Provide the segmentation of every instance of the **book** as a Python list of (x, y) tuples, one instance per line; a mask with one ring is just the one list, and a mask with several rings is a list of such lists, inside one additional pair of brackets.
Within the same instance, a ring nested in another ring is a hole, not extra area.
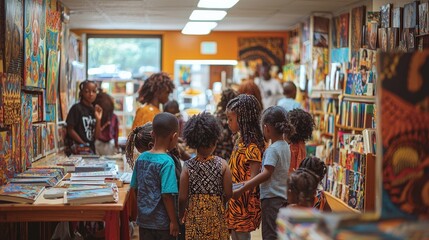
[(27, 177), (25, 178), (13, 178), (9, 179), (10, 184), (11, 183), (18, 184), (24, 184), (31, 185), (36, 186), (34, 185), (41, 186), (55, 186), (58, 182), (58, 180), (54, 177)]
[(65, 193), (68, 191), (81, 191), (98, 189), (107, 188), (112, 188), (112, 184), (96, 185), (82, 185), (68, 184), (70, 185), (65, 185), (61, 187), (56, 187), (50, 188), (44, 191), (43, 196), (46, 199), (50, 199), (63, 198)]
[(71, 177), (73, 178), (74, 177), (116, 177), (117, 175), (115, 171), (99, 171), (97, 172), (81, 172), (71, 173)]
[(65, 195), (64, 196), (64, 203), (67, 204), (73, 205), (88, 204), (92, 204), (112, 202), (117, 202), (117, 192), (114, 192), (114, 190), (110, 188), (103, 188), (101, 189), (96, 189), (80, 191), (67, 191)]
[(9, 183), (9, 184), (1, 186), (0, 187), (0, 201), (12, 202), (17, 203), (33, 203), (37, 198), (43, 190), (46, 187), (42, 186), (29, 185), (21, 184), (13, 184)]

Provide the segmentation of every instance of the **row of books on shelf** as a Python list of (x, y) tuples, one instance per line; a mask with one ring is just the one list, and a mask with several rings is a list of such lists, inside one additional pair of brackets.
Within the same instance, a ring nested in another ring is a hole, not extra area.
[(334, 196), (340, 199), (352, 208), (362, 211), (364, 209), (365, 179), (365, 172), (356, 171), (345, 168), (336, 163), (332, 165), (328, 166), (327, 172), (327, 176), (324, 183), (324, 187), (325, 191), (329, 192)]
[(339, 117), (338, 122), (341, 126), (345, 126), (355, 128), (373, 128), (374, 124), (374, 104), (345, 101), (341, 101), (341, 109)]
[(311, 98), (310, 110), (313, 114), (319, 112), (326, 114), (330, 113), (331, 114), (336, 114), (338, 111), (338, 102), (336, 99), (332, 98)]
[(316, 115), (313, 117), (315, 125), (315, 129), (322, 132), (323, 133), (334, 134), (335, 124), (335, 116), (333, 115)]
[(347, 158), (345, 156), (352, 153), (367, 154), (369, 153), (376, 154), (376, 129), (364, 129), (361, 134), (350, 133), (342, 131), (338, 131), (338, 148), (340, 152), (340, 160)]

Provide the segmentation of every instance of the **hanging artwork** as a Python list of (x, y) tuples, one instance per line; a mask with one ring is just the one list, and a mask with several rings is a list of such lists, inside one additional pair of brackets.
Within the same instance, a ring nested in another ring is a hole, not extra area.
[(387, 29), (385, 28), (381, 28), (379, 29), (378, 30), (378, 39), (379, 45), (382, 51), (386, 52), (388, 48), (388, 42), (387, 33)]
[(339, 41), (339, 47), (341, 48), (345, 48), (349, 46), (349, 13), (346, 13), (339, 16), (340, 20), (339, 31), (340, 40)]
[(429, 172), (429, 147), (429, 125), (425, 123), (429, 122), (429, 51), (408, 53), (382, 53), (380, 57), (380, 66), (377, 97), (383, 111), (377, 112), (377, 126), (380, 134), (377, 138), (378, 142), (377, 146), (381, 146), (381, 153), (377, 152), (377, 161), (382, 162), (382, 184), (383, 188), (382, 201), (382, 218), (398, 218), (429, 219), (429, 205), (427, 201), (428, 194), (426, 190), (428, 186)]
[(376, 23), (368, 23), (367, 28), (367, 36), (365, 45), (370, 49), (372, 50), (376, 50), (377, 46), (377, 40), (378, 24)]
[(22, 77), (23, 63), (23, 53), (24, 49), (23, 38), (23, 0), (6, 0), (5, 3), (6, 16), (5, 35), (5, 73), (16, 74)]
[(25, 9), (24, 40), (25, 52), (24, 57), (25, 61), (24, 76), (24, 86), (29, 87), (45, 88), (46, 63), (45, 65), (46, 47), (46, 0), (25, 0)]
[(180, 65), (179, 68), (179, 80), (181, 85), (190, 85), (191, 83), (192, 76), (191, 73), (191, 66), (189, 65)]
[(351, 20), (351, 40), (352, 38), (351, 45), (352, 57), (357, 53), (362, 46), (362, 35), (363, 35), (362, 31), (365, 19), (365, 13), (366, 9), (365, 6), (360, 6), (362, 7), (357, 7), (352, 9)]
[(391, 25), (391, 11), (393, 7), (393, 5), (391, 4), (386, 4), (380, 7), (381, 21), (381, 27), (384, 28), (389, 28)]
[(313, 48), (313, 56), (314, 78), (313, 87), (317, 86), (325, 81), (326, 77), (329, 73), (329, 52), (327, 48), (315, 48), (317, 47)]
[(32, 105), (32, 96), (34, 95), (22, 91), (21, 98), (21, 110), (22, 114), (21, 129), (21, 148), (22, 170), (24, 170), (30, 165), (33, 158), (33, 141), (32, 120), (32, 115), (33, 117), (32, 110), (33, 106)]
[(418, 18), (419, 26), (419, 34), (426, 34), (429, 32), (428, 25), (428, 9), (429, 3), (427, 2), (423, 3), (422, 2), (419, 6), (419, 20)]
[(415, 1), (404, 5), (404, 17), (403, 21), (404, 25), (404, 28), (415, 28), (417, 24), (418, 18), (417, 12), (418, 10), (418, 1)]
[(10, 125), (14, 123), (19, 122), (21, 118), (21, 106), (20, 101), (21, 83), (22, 79), (20, 75), (14, 74), (6, 74), (2, 76), (1, 91), (2, 101), (1, 99), (3, 110), (3, 114), (2, 112), (4, 125)]
[(58, 85), (59, 56), (58, 52), (54, 50), (48, 50), (48, 60), (47, 64), (48, 68), (48, 72), (46, 88), (45, 95), (45, 106), (46, 112), (44, 121), (55, 121), (56, 117), (56, 104)]
[(20, 128), (20, 124), (18, 123), (14, 123), (16, 124), (11, 125), (12, 140), (11, 145), (12, 146), (11, 150), (11, 154), (12, 164), (10, 167), (10, 171), (17, 172), (22, 172), (23, 170), (22, 165), (23, 167), (21, 156), (20, 139), (21, 141)]
[(0, 131), (0, 185), (2, 185), (6, 183), (8, 178), (13, 176), (13, 170), (15, 169), (11, 169), (13, 166), (11, 158), (11, 143), (12, 137), (11, 139), (10, 131)]
[(332, 18), (332, 23), (331, 27), (332, 31), (332, 38), (331, 42), (332, 48), (338, 48), (339, 46), (339, 40), (340, 36), (339, 32), (340, 24), (340, 19), (339, 17), (336, 17)]
[(367, 25), (371, 23), (375, 23), (379, 24), (376, 26), (380, 26), (381, 22), (381, 16), (379, 11), (368, 11), (367, 14)]
[(271, 65), (283, 66), (284, 62), (284, 38), (280, 37), (252, 37), (248, 38), (239, 38), (238, 40), (239, 60), (249, 61), (259, 59), (268, 64)]
[(392, 12), (392, 27), (397, 28), (402, 28), (403, 10), (403, 8), (401, 7), (396, 7), (398, 8), (394, 8)]
[(47, 66), (46, 99), (46, 104), (54, 104), (56, 103), (58, 84), (59, 60), (58, 48), (59, 32), (61, 24), (60, 13), (56, 11), (49, 9), (47, 16), (47, 40), (46, 44), (47, 54)]
[(388, 28), (387, 30), (388, 46), (388, 50), (391, 51), (395, 51), (397, 48), (399, 44), (399, 29), (395, 28)]

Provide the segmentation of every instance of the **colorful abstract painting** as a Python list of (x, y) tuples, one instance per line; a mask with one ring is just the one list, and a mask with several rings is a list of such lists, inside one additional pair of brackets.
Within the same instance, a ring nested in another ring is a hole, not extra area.
[(21, 118), (21, 106), (20, 102), (21, 84), (22, 79), (20, 75), (16, 74), (7, 74), (3, 76), (1, 84), (1, 92), (3, 108), (4, 111), (3, 116), (4, 125), (10, 125), (14, 123), (19, 122)]
[(12, 166), (11, 161), (11, 136), (9, 131), (0, 131), (0, 185), (2, 185), (6, 183), (9, 176), (10, 178), (12, 173), (13, 174), (14, 169), (10, 169), (10, 166)]
[(352, 9), (351, 20), (351, 46), (352, 56), (359, 51), (359, 50), (362, 46), (362, 43), (363, 27), (365, 23), (365, 14), (366, 10), (365, 6), (360, 6), (362, 7), (357, 7)]
[(23, 28), (24, 24), (23, 13), (23, 0), (5, 0), (5, 7), (6, 22), (5, 31), (5, 67), (6, 73), (12, 74), (16, 74), (22, 77), (24, 48), (23, 39)]
[(45, 151), (46, 155), (51, 153), (55, 152), (56, 142), (56, 136), (55, 131), (56, 127), (55, 123), (51, 122), (49, 122), (47, 123), (46, 132), (46, 142)]
[(382, 161), (383, 194), (382, 199), (382, 213), (384, 217), (429, 219), (429, 211), (428, 193), (429, 185), (429, 124), (429, 68), (429, 51), (409, 53), (381, 53), (379, 60), (380, 66), (377, 97), (382, 109), (377, 116), (380, 136), (377, 146), (382, 146), (381, 153), (377, 152), (378, 161)]
[(25, 0), (24, 35), (24, 40), (25, 52), (24, 57), (25, 61), (24, 76), (24, 86), (31, 87), (44, 88), (45, 84), (46, 66), (45, 62), (46, 52), (46, 0)]
[(18, 123), (11, 125), (11, 130), (13, 138), (12, 139), (12, 148), (11, 155), (14, 172), (22, 172), (23, 170), (23, 165), (24, 165), (21, 158), (21, 153), (20, 142), (21, 138), (20, 131), (20, 125), (21, 124)]
[(47, 36), (46, 40), (47, 58), (47, 66), (46, 99), (46, 104), (55, 104), (57, 97), (58, 81), (59, 63), (58, 44), (59, 36), (59, 32), (61, 25), (60, 12), (49, 9), (47, 16)]
[(248, 61), (260, 59), (263, 62), (272, 65), (283, 66), (284, 62), (284, 38), (280, 37), (253, 37), (249, 38), (238, 38), (238, 45), (239, 54), (238, 60)]

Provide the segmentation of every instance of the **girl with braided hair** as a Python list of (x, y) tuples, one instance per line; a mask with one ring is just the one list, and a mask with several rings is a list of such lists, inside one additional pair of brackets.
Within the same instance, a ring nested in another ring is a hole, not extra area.
[(304, 168), (300, 168), (290, 174), (287, 183), (287, 197), (289, 206), (296, 206), (301, 207), (312, 208), (314, 203), (314, 199), (319, 181), (319, 176), (315, 173), (310, 170)]
[(146, 80), (139, 90), (137, 99), (143, 106), (137, 109), (132, 128), (133, 129), (146, 123), (152, 121), (156, 114), (160, 113), (159, 104), (165, 104), (168, 100), (169, 94), (172, 93), (175, 87), (172, 80), (170, 78), (166, 73), (161, 72), (153, 74)]
[(287, 119), (287, 115), (286, 110), (279, 106), (273, 106), (266, 109), (262, 115), (262, 126), (264, 137), (266, 141), (271, 141), (272, 143), (264, 152), (262, 160), (262, 171), (255, 177), (248, 181), (239, 189), (234, 192), (234, 198), (238, 197), (245, 191), (260, 186), (260, 194), (262, 214), (262, 236), (264, 240), (273, 240), (277, 239), (277, 231), (276, 218), (280, 208), (288, 204), (286, 195), (287, 189), (285, 178), (288, 174), (290, 162), (290, 151), (288, 143), (284, 140), (283, 135), (289, 136), (294, 131), (293, 127)]
[(314, 199), (314, 203), (313, 207), (323, 211), (331, 211), (331, 209), (327, 203), (327, 201), (323, 191), (323, 187), (321, 183), (321, 182), (325, 176), (327, 171), (327, 168), (324, 162), (320, 159), (316, 157), (307, 157), (300, 163), (299, 168), (302, 169), (307, 169), (311, 171), (317, 175), (319, 180), (318, 185)]
[[(229, 161), (229, 165), (232, 175), (232, 182), (237, 185), (250, 180), (258, 174), (261, 168), (262, 154), (265, 148), (265, 144), (260, 125), (260, 118), (261, 108), (259, 102), (253, 95), (241, 94), (230, 101), (227, 105), (227, 112), (228, 124), (233, 134), (239, 134)], [(227, 223), (228, 227), (231, 231), (232, 240), (243, 239), (250, 239), (250, 233), (259, 227), (261, 219), (261, 212), (258, 187), (245, 192), (237, 199), (231, 199), (228, 204), (227, 217)]]

